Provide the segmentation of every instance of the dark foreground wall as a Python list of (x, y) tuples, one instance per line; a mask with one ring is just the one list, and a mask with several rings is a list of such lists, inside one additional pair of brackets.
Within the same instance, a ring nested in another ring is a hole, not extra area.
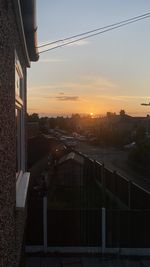
[[(0, 0), (0, 267), (10, 267), (18, 265), (20, 248), (22, 240), (21, 236), (23, 231), (19, 222), (21, 221), (20, 212), (16, 210), (16, 178), (15, 167), (16, 163), (15, 138), (15, 51), (16, 49), (25, 77), (26, 75), (26, 71), (20, 38), (18, 33), (18, 29), (11, 0)], [(16, 243), (18, 239), (19, 243)]]

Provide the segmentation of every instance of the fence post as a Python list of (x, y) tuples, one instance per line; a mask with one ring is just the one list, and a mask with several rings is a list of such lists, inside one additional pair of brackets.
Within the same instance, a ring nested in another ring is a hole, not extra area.
[(93, 175), (94, 173), (93, 177), (94, 175), (94, 180), (97, 180), (97, 176), (96, 165), (96, 161), (94, 159), (93, 166)]
[(103, 206), (102, 208), (102, 230), (101, 228), (102, 232), (102, 254), (106, 253), (105, 252), (106, 244), (106, 210)]
[(47, 197), (46, 194), (43, 198), (43, 241), (44, 249), (44, 253), (47, 253)]
[(117, 172), (115, 171), (117, 170), (113, 171), (113, 181), (114, 181), (112, 186), (112, 190), (113, 196), (114, 201), (116, 201), (116, 198), (118, 195), (116, 183), (117, 177), (116, 178)]
[(129, 179), (128, 184), (128, 206), (130, 210), (131, 208), (131, 181)]
[(102, 204), (105, 208), (106, 200), (106, 195), (105, 180), (105, 166), (103, 162), (101, 170), (101, 174), (102, 188), (102, 200), (103, 204)]

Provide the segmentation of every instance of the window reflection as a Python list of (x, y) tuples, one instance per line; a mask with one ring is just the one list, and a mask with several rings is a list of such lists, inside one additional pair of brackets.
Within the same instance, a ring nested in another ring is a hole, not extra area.
[(20, 110), (16, 108), (15, 110), (16, 124), (16, 174), (18, 175), (21, 170), (21, 110)]

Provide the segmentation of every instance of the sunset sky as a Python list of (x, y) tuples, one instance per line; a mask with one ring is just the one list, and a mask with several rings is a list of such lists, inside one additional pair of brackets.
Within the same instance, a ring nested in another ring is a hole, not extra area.
[[(69, 115), (73, 113), (83, 113), (105, 114), (107, 111), (118, 112), (123, 108), (129, 115), (144, 116), (150, 113), (150, 106), (141, 106), (140, 104), (144, 102), (150, 102), (150, 18), (129, 25), (79, 42), (65, 47), (60, 48), (41, 54), (39, 62), (32, 64), (31, 69), (28, 70), (28, 112), (32, 113), (36, 112), (43, 116)], [(37, 0), (38, 45), (42, 44), (94, 29), (149, 12), (150, 12), (150, 0), (110, 0), (52, 0)]]

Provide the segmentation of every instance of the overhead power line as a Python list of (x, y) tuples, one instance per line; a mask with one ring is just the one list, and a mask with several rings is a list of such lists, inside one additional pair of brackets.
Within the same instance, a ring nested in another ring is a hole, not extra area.
[[(102, 34), (109, 31), (122, 27), (127, 25), (138, 21), (143, 20), (150, 17), (150, 12), (139, 16), (133, 17), (129, 19), (121, 21), (120, 22), (109, 25), (102, 27), (98, 28), (94, 30), (89, 31), (82, 33), (69, 37), (52, 42), (45, 44), (42, 45), (37, 48), (40, 48), (48, 46), (55, 44), (58, 44), (55, 46), (50, 48), (39, 52), (40, 53), (48, 52), (48, 51), (52, 50), (78, 42), (82, 40), (87, 39), (91, 37), (93, 37), (97, 35)], [(65, 41), (73, 39), (75, 39), (76, 40), (68, 41), (70, 42), (66, 42)], [(83, 36), (84, 37), (79, 38), (76, 37), (81, 37), (79, 36)], [(61, 42), (65, 42), (64, 44)], [(84, 36), (85, 34), (87, 36)], [(93, 34), (88, 34), (91, 33)], [(62, 44), (59, 44), (60, 43)]]
[(146, 17), (150, 15), (150, 11), (149, 13), (145, 13), (145, 14), (130, 18), (130, 19), (123, 20), (119, 22), (115, 23), (105, 26), (97, 28), (96, 29), (85, 32), (78, 34), (65, 38), (61, 39), (51, 42), (38, 46), (38, 48), (40, 48), (48, 46), (56, 43), (65, 41), (71, 39), (85, 35), (98, 31), (108, 28), (113, 27), (117, 25), (125, 23), (131, 21), (144, 17)]

